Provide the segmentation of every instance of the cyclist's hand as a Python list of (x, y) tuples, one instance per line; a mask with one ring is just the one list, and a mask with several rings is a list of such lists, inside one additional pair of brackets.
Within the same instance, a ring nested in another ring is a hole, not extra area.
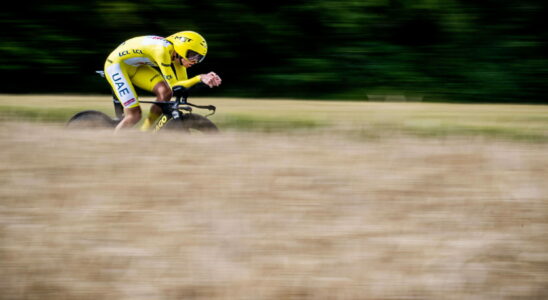
[(222, 80), (221, 79), (216, 73), (212, 72), (205, 74), (201, 74), (200, 77), (201, 81), (205, 84), (209, 86), (210, 88), (215, 87), (220, 85)]

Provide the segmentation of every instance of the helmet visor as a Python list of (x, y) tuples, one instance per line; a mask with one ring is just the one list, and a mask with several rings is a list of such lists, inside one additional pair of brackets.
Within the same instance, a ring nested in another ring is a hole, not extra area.
[(204, 59), (206, 57), (192, 50), (188, 50), (186, 56), (187, 59), (191, 61), (198, 63), (202, 62)]

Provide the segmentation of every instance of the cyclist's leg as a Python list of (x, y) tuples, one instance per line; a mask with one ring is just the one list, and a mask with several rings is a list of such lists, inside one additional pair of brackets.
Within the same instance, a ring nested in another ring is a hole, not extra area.
[(123, 64), (115, 63), (111, 64), (107, 62), (105, 65), (105, 76), (113, 89), (124, 108), (124, 117), (120, 122), (116, 128), (116, 130), (133, 126), (141, 120), (141, 110), (135, 90), (131, 82), (128, 72), (132, 70), (133, 67)]
[[(137, 69), (137, 72), (133, 75), (132, 80), (139, 88), (152, 92), (156, 95), (156, 101), (169, 101), (172, 96), (172, 91), (168, 84), (163, 79), (162, 75), (155, 69), (149, 66), (142, 66)], [(144, 131), (148, 130), (161, 114), (162, 112), (160, 107), (156, 105), (152, 105), (148, 116), (143, 123), (140, 129)]]

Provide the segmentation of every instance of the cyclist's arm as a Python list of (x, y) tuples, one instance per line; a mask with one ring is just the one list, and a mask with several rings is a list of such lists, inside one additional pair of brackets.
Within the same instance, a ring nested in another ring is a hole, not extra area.
[(172, 67), (170, 59), (171, 58), (167, 59), (163, 58), (158, 64), (160, 71), (162, 74), (165, 80), (170, 86), (171, 87), (173, 87), (178, 80), (176, 75)]
[(186, 71), (184, 68), (178, 68), (176, 73), (175, 73), (171, 63), (168, 64), (167, 62), (171, 62), (169, 57), (169, 60), (164, 59), (159, 65), (160, 70), (163, 74), (164, 78), (172, 88), (175, 86), (184, 86), (185, 88), (189, 88), (201, 82), (200, 75), (195, 76), (189, 79), (188, 79)]
[(189, 88), (201, 82), (201, 75), (195, 76), (189, 79), (185, 68), (181, 66), (175, 66), (173, 63), (172, 65), (171, 56), (168, 51), (163, 51), (158, 63), (160, 71), (172, 89), (175, 86), (182, 86), (186, 88)]
[(201, 80), (200, 75), (196, 75), (198, 76), (193, 77), (190, 79), (177, 81), (171, 86), (178, 86), (180, 85), (186, 87), (184, 88), (189, 88), (201, 82)]
[(176, 68), (176, 73), (179, 79), (173, 86), (184, 86), (185, 88), (189, 88), (199, 83), (203, 83), (208, 86), (212, 88), (220, 85), (221, 83), (221, 79), (216, 73), (212, 72), (205, 74), (201, 74), (193, 77), (189, 79), (185, 79), (187, 78), (186, 68), (181, 67)]
[(188, 77), (186, 68), (183, 67), (179, 65), (175, 65), (175, 69), (177, 76), (177, 81), (171, 86), (184, 86), (185, 88), (189, 88), (201, 82), (201, 78), (200, 75), (195, 76), (189, 79)]

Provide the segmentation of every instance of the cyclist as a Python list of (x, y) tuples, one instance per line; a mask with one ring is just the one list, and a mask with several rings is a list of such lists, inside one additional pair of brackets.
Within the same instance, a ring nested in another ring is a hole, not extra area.
[[(186, 70), (196, 64), (202, 62), (207, 53), (207, 43), (201, 35), (192, 31), (182, 31), (165, 38), (157, 36), (142, 36), (129, 39), (116, 48), (108, 57), (105, 63), (105, 76), (119, 100), (124, 108), (124, 117), (118, 125), (115, 130), (133, 126), (141, 120), (142, 113), (134, 86), (155, 93), (157, 101), (169, 101), (173, 95), (172, 88), (176, 86), (183, 86), (188, 88), (198, 83), (202, 82), (212, 88), (221, 85), (221, 78), (214, 72), (198, 75), (189, 79)], [(147, 131), (161, 114), (160, 106), (152, 105), (148, 117), (141, 126), (141, 130)]]

